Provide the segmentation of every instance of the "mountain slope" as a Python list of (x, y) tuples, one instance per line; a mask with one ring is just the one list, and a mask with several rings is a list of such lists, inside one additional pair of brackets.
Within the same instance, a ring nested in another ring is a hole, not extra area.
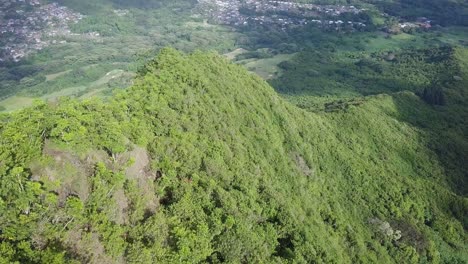
[[(429, 112), (418, 97), (411, 93), (370, 97), (360, 107), (351, 107), (347, 113), (315, 114), (301, 110), (281, 99), (265, 81), (213, 54), (196, 53), (185, 55), (167, 48), (142, 70), (133, 87), (114, 96), (109, 103), (94, 99), (81, 102), (65, 99), (55, 104), (37, 103), (34, 107), (1, 117), (0, 130), (0, 258), (1, 262), (40, 263), (80, 262), (85, 263), (195, 263), (199, 262), (268, 263), (373, 263), (462, 262), (468, 260), (466, 241), (468, 200), (452, 188), (443, 162), (430, 147), (426, 132), (408, 121), (400, 111), (404, 103)], [(460, 174), (466, 173), (462, 167), (454, 170)]]

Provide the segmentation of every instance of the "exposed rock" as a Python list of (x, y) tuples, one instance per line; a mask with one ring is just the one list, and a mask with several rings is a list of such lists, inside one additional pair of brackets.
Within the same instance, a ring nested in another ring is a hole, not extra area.
[(297, 166), (302, 173), (306, 176), (310, 176), (313, 175), (313, 170), (309, 167), (307, 163), (302, 156), (298, 153), (294, 153), (293, 155)]
[(402, 234), (400, 230), (394, 230), (391, 226), (389, 222), (383, 221), (377, 218), (371, 218), (370, 220), (369, 218), (369, 223), (375, 226), (380, 233), (391, 239), (395, 241), (397, 241), (402, 238)]

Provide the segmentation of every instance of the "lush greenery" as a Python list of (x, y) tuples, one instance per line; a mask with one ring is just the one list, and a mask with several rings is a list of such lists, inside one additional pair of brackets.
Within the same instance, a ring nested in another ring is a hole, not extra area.
[(453, 60), (454, 48), (446, 46), (439, 48), (428, 48), (417, 50), (412, 49), (399, 51), (359, 52), (321, 52), (310, 50), (302, 52), (295, 56), (293, 60), (281, 62), (278, 66), (284, 71), (280, 77), (272, 80), (271, 84), (283, 93), (305, 94), (318, 96), (320, 100), (325, 96), (338, 97), (342, 98), (402, 91), (426, 92), (433, 88), (452, 85), (459, 74), (459, 67)]
[[(90, 94), (104, 95), (112, 89), (127, 87), (134, 73), (149, 58), (153, 57), (160, 48), (170, 46), (188, 52), (196, 49), (226, 51), (234, 48), (237, 34), (229, 29), (221, 26), (204, 24), (201, 17), (192, 17), (193, 2), (189, 1), (157, 1), (157, 5), (147, 6), (138, 4), (156, 1), (131, 1), (131, 5), (119, 3), (123, 1), (92, 0), (76, 1), (57, 1), (77, 12), (81, 12), (87, 17), (76, 24), (70, 25), (73, 34), (59, 37), (57, 41), (66, 41), (66, 43), (53, 45), (17, 63), (9, 62), (0, 62), (0, 99), (4, 99), (15, 95), (23, 97), (41, 97), (48, 99), (48, 95), (65, 90), (71, 91), (82, 90), (80, 96), (86, 97)], [(124, 72), (120, 79), (109, 82), (105, 77), (108, 72), (119, 70)], [(125, 15), (118, 15), (115, 10), (126, 9)], [(76, 92), (67, 92), (66, 95), (76, 96)], [(92, 37), (93, 33), (99, 33), (99, 37)], [(218, 38), (221, 34), (225, 38)]]
[(343, 111), (312, 113), (296, 107), (279, 97), (266, 82), (215, 54), (196, 53), (185, 56), (169, 48), (140, 70), (133, 86), (112, 96), (109, 101), (62, 99), (57, 103), (36, 102), (33, 107), (0, 117), (0, 262), (35, 263), (200, 263), (465, 263), (468, 259), (467, 248), (468, 208), (466, 174), (468, 161), (466, 86), (468, 82), (468, 51), (460, 48), (451, 53), (450, 61), (458, 67), (458, 82), (445, 89), (448, 105), (432, 107), (411, 92), (366, 97), (360, 104), (352, 104)]
[(404, 0), (382, 1), (368, 0), (365, 2), (375, 3), (385, 11), (392, 15), (412, 19), (419, 17), (432, 17), (436, 23), (443, 25), (459, 25), (468, 26), (468, 3), (463, 0)]
[[(373, 76), (363, 72), (376, 65), (377, 54), (394, 53), (406, 48), (405, 57), (421, 57), (420, 49), (436, 48), (446, 45), (466, 45), (467, 33), (464, 27), (446, 27), (434, 26), (430, 32), (414, 32), (410, 34), (388, 35), (381, 30), (386, 26), (396, 25), (399, 20), (413, 20), (422, 15), (434, 20), (434, 25), (463, 25), (463, 23), (452, 23), (453, 19), (438, 18), (442, 9), (446, 15), (451, 10), (462, 15), (466, 7), (463, 1), (452, 1), (448, 4), (422, 5), (420, 1), (341, 1), (337, 0), (303, 1), (324, 4), (352, 4), (368, 10), (358, 15), (345, 14), (339, 17), (330, 17), (326, 19), (338, 19), (364, 22), (368, 26), (357, 31), (336, 30), (332, 27), (321, 29), (315, 25), (284, 28), (267, 24), (232, 27), (214, 24), (199, 14), (195, 1), (184, 0), (174, 1), (162, 1), (146, 0), (134, 1), (112, 0), (86, 0), (80, 1), (60, 0), (59, 3), (87, 16), (77, 24), (70, 25), (73, 34), (56, 38), (60, 42), (30, 56), (18, 63), (0, 62), (0, 110), (12, 111), (31, 104), (34, 97), (52, 101), (61, 96), (71, 96), (82, 98), (93, 96), (107, 97), (115, 89), (129, 87), (135, 72), (162, 47), (169, 46), (187, 52), (197, 50), (215, 50), (222, 54), (241, 48), (246, 51), (233, 59), (266, 79), (278, 79), (270, 83), (280, 92), (287, 93), (316, 89), (308, 86), (310, 76), (318, 75), (320, 80), (312, 83), (329, 87), (325, 88), (332, 94), (345, 92), (344, 96), (355, 95), (356, 83), (343, 85), (341, 81), (352, 75), (357, 78)], [(357, 88), (362, 90), (385, 89), (390, 85), (393, 92), (394, 86), (373, 75), (378, 82), (377, 88), (369, 87)], [(379, 67), (392, 78), (395, 67), (389, 66), (403, 63), (382, 63)], [(326, 76), (316, 69), (322, 62), (328, 64), (325, 68)], [(363, 63), (359, 74), (355, 72), (357, 59)], [(342, 69), (350, 65), (353, 73), (347, 73)], [(303, 67), (311, 67), (314, 71), (307, 72)], [(289, 76), (281, 78), (285, 71)], [(383, 16), (383, 11), (392, 15)], [(413, 14), (402, 14), (402, 10)], [(415, 55), (410, 54), (418, 48)], [(412, 64), (403, 62), (408, 67)], [(337, 77), (337, 81), (329, 79)], [(292, 77), (294, 82), (288, 83)]]
[(468, 3), (463, 0), (296, 0), (296, 2), (301, 2), (321, 4), (336, 4), (349, 5), (349, 4), (361, 6), (362, 5), (370, 4), (393, 16), (395, 16), (413, 20), (419, 17), (429, 17), (439, 24), (446, 25), (468, 25)]
[[(368, 11), (355, 16), (345, 15), (327, 18), (360, 21), (369, 25), (359, 30), (320, 28), (315, 25), (283, 28), (270, 24), (230, 27), (211, 23), (193, 9), (197, 1), (58, 0), (62, 4), (88, 16), (71, 28), (77, 34), (64, 37), (67, 43), (52, 46), (18, 63), (1, 62), (0, 67), (0, 112), (0, 134), (0, 263), (429, 263), (468, 263), (468, 186), (467, 182), (468, 162), (468, 55), (466, 26), (466, 12), (466, 1), (346, 0), (303, 0), (320, 4), (353, 4)], [(423, 15), (435, 20), (433, 29), (391, 33), (384, 27), (399, 27), (398, 22), (415, 20)], [(199, 51), (187, 56), (178, 51), (191, 52), (198, 49), (225, 54), (234, 64), (216, 54)], [(165, 45), (176, 49), (165, 49), (153, 60), (154, 56)]]

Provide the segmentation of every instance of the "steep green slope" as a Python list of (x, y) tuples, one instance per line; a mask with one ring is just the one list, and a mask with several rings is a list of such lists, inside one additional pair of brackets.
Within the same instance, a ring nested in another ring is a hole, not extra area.
[[(468, 200), (452, 185), (451, 176), (466, 176), (466, 166), (446, 166), (462, 164), (464, 157), (449, 148), (443, 149), (455, 159), (449, 164), (430, 145), (433, 135), (412, 121), (416, 116), (403, 106), (411, 105), (414, 112), (438, 116), (436, 112), (411, 93), (370, 97), (359, 107), (351, 106), (347, 112), (315, 114), (299, 109), (280, 98), (266, 82), (216, 55), (199, 53), (184, 55), (168, 48), (142, 70), (132, 87), (105, 103), (96, 99), (80, 102), (66, 99), (54, 104), (37, 103), (34, 107), (0, 117), (0, 262), (39, 263), (200, 263), (441, 263), (462, 263), (468, 260), (467, 231)], [(453, 136), (460, 138), (458, 150), (467, 153), (465, 130), (452, 130)]]

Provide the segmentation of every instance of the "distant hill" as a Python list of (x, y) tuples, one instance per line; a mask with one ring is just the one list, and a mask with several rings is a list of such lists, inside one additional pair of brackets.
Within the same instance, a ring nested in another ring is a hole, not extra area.
[(388, 12), (391, 15), (395, 15), (407, 18), (414, 19), (418, 17), (428, 17), (434, 20), (435, 23), (445, 26), (452, 25), (468, 26), (468, 2), (461, 0), (404, 0), (382, 1), (371, 1), (370, 2), (382, 7), (384, 11)]
[(393, 16), (397, 16), (408, 19), (415, 19), (419, 17), (429, 17), (436, 23), (444, 26), (455, 25), (468, 26), (468, 3), (464, 0), (295, 0), (295, 2), (302, 2), (318, 4), (328, 4), (333, 5), (337, 4), (346, 5), (354, 5), (371, 4), (380, 8), (384, 11)]
[(35, 263), (420, 263), (463, 263), (467, 261), (468, 201), (466, 197), (467, 150), (466, 131), (466, 88), (468, 74), (466, 50), (457, 50), (452, 58), (461, 71), (456, 83), (446, 90), (448, 106), (430, 106), (411, 92), (367, 97), (360, 105), (350, 105), (346, 111), (313, 113), (302, 110), (281, 99), (267, 83), (239, 66), (231, 64), (218, 55), (202, 53), (185, 55), (170, 49), (163, 49), (158, 57), (141, 69), (133, 87), (115, 94), (109, 101), (63, 99), (54, 103), (37, 103), (32, 107), (0, 117), (0, 262)]

